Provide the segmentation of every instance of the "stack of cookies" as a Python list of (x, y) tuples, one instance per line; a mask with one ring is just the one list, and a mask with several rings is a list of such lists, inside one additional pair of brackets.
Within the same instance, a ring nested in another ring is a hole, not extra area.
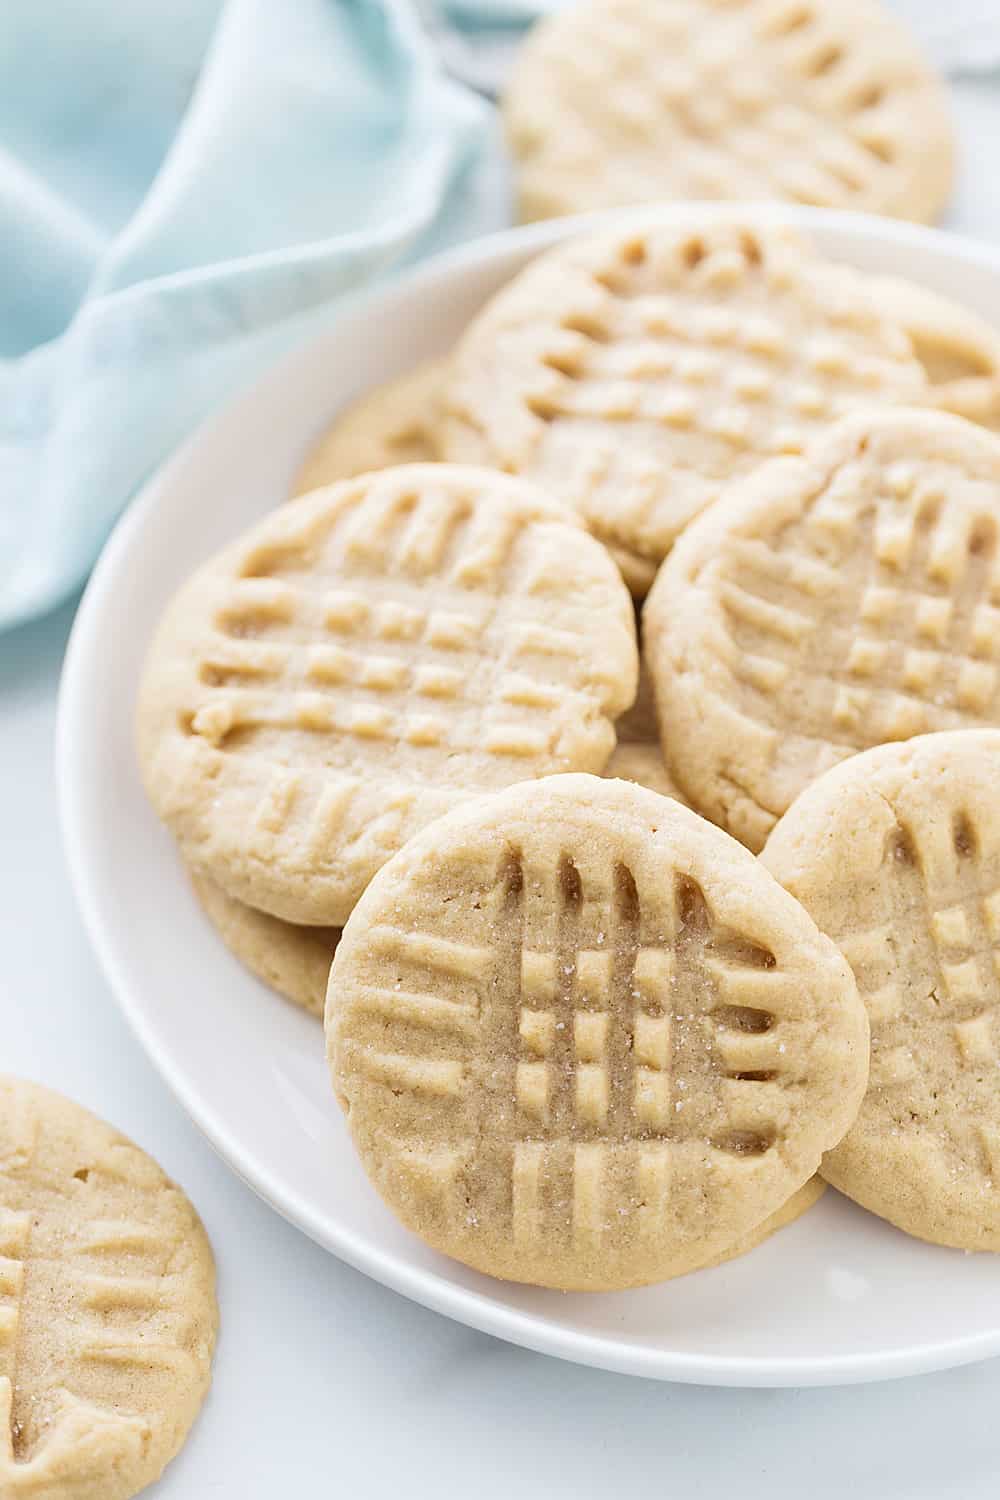
[(747, 1250), (815, 1202), (824, 1179), (909, 1232), (967, 1248), (1000, 1248), (1000, 1117), (993, 1099), (1000, 975), (1000, 445), (1000, 346), (991, 329), (925, 290), (830, 263), (797, 233), (740, 211), (638, 210), (533, 262), (481, 311), (450, 356), (364, 398), (320, 440), (285, 503), (197, 573), (171, 602), (149, 651), (137, 716), (142, 775), (212, 921), (239, 958), (286, 995), (325, 1017), (333, 1086), (370, 1179), (403, 1222), (439, 1249), (484, 1272), (558, 1288), (620, 1289), (698, 1269)]
[(534, 219), (650, 201), (717, 199), (776, 199), (932, 221), (948, 196), (953, 170), (953, 139), (945, 90), (903, 25), (876, 0), (585, 0), (558, 10), (534, 29), (517, 59), (503, 105), (522, 219)]
[[(198, 900), (225, 942), (264, 982), (325, 1020), (333, 1087), (370, 1180), (402, 1221), (436, 1248), (486, 1273), (563, 1289), (631, 1288), (741, 1255), (812, 1206), (826, 1181), (904, 1231), (944, 1245), (1000, 1251), (1000, 437), (1000, 341), (989, 326), (922, 287), (833, 265), (775, 221), (689, 207), (691, 199), (774, 199), (932, 220), (950, 191), (954, 146), (943, 89), (909, 38), (874, 0), (584, 0), (535, 28), (512, 75), (503, 108), (523, 218), (681, 198), (686, 209), (638, 211), (540, 258), (490, 302), (447, 356), (367, 395), (323, 436), (300, 473), (297, 498), (247, 532), (180, 589), (150, 648), (137, 715), (140, 762), (151, 801), (176, 838)], [(77, 1106), (30, 1083), (0, 1080), (0, 1492), (124, 1500), (156, 1477), (183, 1441), (207, 1388), (217, 1321), (211, 1248), (191, 1205), (148, 1156)]]

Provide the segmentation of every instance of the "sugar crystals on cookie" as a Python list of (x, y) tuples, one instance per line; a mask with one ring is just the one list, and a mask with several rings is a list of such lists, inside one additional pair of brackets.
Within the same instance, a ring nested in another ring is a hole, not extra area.
[(966, 1249), (1000, 1251), (1000, 1014), (1000, 731), (961, 731), (935, 734), (869, 751), (827, 773), (801, 796), (775, 828), (762, 855), (764, 864), (806, 908), (851, 963), (870, 1017), (872, 1036), (871, 1078), (858, 1119), (844, 1139), (823, 1161), (826, 1180), (871, 1210), (920, 1238)]
[(705, 1265), (731, 1250), (798, 1191), (852, 1122), (868, 1076), (868, 1028), (849, 968), (805, 913), (740, 845), (678, 804), (638, 786), (575, 774), (522, 784), (457, 810), (416, 836), (375, 878), (345, 927), (331, 973), (326, 1022), (334, 1085), (365, 1169), (395, 1213), (433, 1246), (490, 1274), (562, 1288), (605, 1289), (644, 1284)]
[(411, 464), (359, 477), (277, 509), (197, 573), (173, 599), (149, 650), (140, 691), (138, 729), (141, 769), (153, 805), (175, 834), (187, 861), (238, 900), (294, 923), (340, 926), (376, 870), (418, 829), (467, 798), (523, 779), (574, 769), (602, 771), (615, 745), (613, 719), (631, 703), (636, 688), (637, 658), (633, 604), (611, 559), (575, 518), (526, 483), (488, 470)]

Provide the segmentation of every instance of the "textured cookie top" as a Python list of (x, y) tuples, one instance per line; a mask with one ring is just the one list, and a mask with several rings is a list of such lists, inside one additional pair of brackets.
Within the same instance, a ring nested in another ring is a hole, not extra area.
[(440, 391), (447, 363), (443, 360), (427, 361), (393, 381), (375, 388), (341, 413), (313, 447), (295, 481), (294, 493), (299, 494), (364, 473), (395, 465), (433, 461), (438, 458), (437, 432)]
[(15, 1078), (0, 1077), (0, 1494), (13, 1500), (124, 1500), (155, 1479), (180, 1446), (207, 1390), (217, 1321), (212, 1253), (191, 1203), (148, 1156), (106, 1124), (59, 1095)]
[(510, 81), (504, 105), (508, 135), (515, 158), (522, 218), (537, 218), (660, 199), (781, 199), (830, 207), (860, 209), (925, 221), (936, 218), (949, 192), (953, 163), (952, 132), (945, 92), (903, 27), (871, 0), (591, 0), (546, 20), (529, 36)]
[(581, 514), (594, 534), (655, 562), (663, 558), (680, 530), (733, 480), (775, 454), (800, 453), (811, 437), (853, 408), (923, 400), (928, 380), (902, 328), (884, 317), (860, 274), (821, 260), (798, 235), (715, 210), (642, 211), (591, 237), (557, 247), (527, 268), (489, 303), (460, 341), (444, 391), (443, 452), (454, 461), (481, 462), (535, 479)]
[(773, 831), (762, 860), (834, 939), (853, 968), (869, 1013), (872, 1037), (871, 1080), (859, 1118), (841, 1145), (824, 1162), (824, 1173), (837, 1187), (913, 1234), (963, 1248), (1000, 1250), (1000, 1017), (1000, 732), (969, 731), (922, 737), (905, 745), (883, 746), (832, 770), (801, 796)]
[[(310, 453), (295, 482), (294, 493), (298, 494), (370, 471), (404, 463), (433, 462), (441, 457), (442, 392), (448, 363), (443, 359), (424, 363), (396, 380), (375, 388), (339, 415)], [(635, 598), (645, 598), (655, 575), (655, 564), (623, 547), (611, 545), (610, 550)]]
[(492, 1274), (558, 1287), (605, 1288), (646, 1283), (708, 1263), (787, 1201), (851, 1122), (867, 1077), (867, 1027), (855, 985), (836, 949), (743, 848), (679, 805), (638, 786), (583, 775), (521, 785), (459, 810), (413, 840), (376, 878), (345, 928), (329, 981), (327, 1031), (334, 1082), (362, 1160), (378, 1189), (404, 1222), (441, 1250)]
[(195, 576), (174, 598), (149, 651), (140, 694), (138, 730), (143, 775), (154, 806), (178, 836), (186, 858), (236, 898), (290, 921), (339, 926), (376, 870), (415, 830), (472, 794), (566, 769), (602, 770), (616, 742), (611, 721), (635, 696), (637, 665), (633, 605), (609, 556), (570, 516), (519, 481), (484, 471), (417, 465), (384, 470), (302, 498), (267, 517)]
[(688, 532), (662, 570), (645, 608), (643, 632), (672, 768), (693, 804), (758, 850), (776, 820), (814, 777), (858, 750), (927, 732), (1000, 724), (1000, 440), (958, 418), (930, 412), (901, 412), (853, 418), (832, 431), (805, 459), (776, 462), (733, 490)]

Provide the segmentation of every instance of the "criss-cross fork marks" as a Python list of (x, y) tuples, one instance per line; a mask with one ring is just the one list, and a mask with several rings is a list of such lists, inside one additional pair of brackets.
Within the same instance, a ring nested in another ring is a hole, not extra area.
[[(811, 287), (812, 267), (782, 242), (752, 230), (719, 226), (696, 235), (637, 236), (622, 246), (618, 262), (571, 282), (576, 300), (541, 350), (539, 369), (525, 400), (537, 418), (644, 424), (652, 446), (646, 456), (651, 472), (658, 456), (654, 442), (658, 430), (683, 471), (687, 443), (691, 443), (691, 465), (706, 478), (728, 479), (746, 459), (802, 450), (812, 429), (854, 407), (862, 395), (871, 404), (886, 394), (898, 400), (901, 380), (917, 399), (924, 379), (906, 347), (890, 352), (876, 310), (855, 294), (853, 305), (834, 318)], [(789, 342), (786, 319), (775, 314), (783, 305), (804, 326), (800, 337)]]
[[(492, 373), (491, 345), (469, 354), (466, 378), (456, 380), (445, 403), (459, 425), (477, 427), (494, 462), (529, 472), (572, 499), (594, 532), (658, 560), (685, 523), (719, 495), (720, 487), (770, 455), (800, 453), (819, 429), (862, 403), (869, 406), (924, 398), (927, 378), (903, 335), (888, 328), (851, 271), (816, 264), (804, 249), (778, 232), (723, 222), (696, 232), (656, 227), (593, 249), (591, 265), (568, 265), (557, 295), (539, 272), (538, 301), (548, 290), (552, 306), (546, 320), (528, 319), (528, 283), (524, 293), (523, 331), (510, 356), (522, 403), (518, 422), (489, 420)], [(615, 434), (624, 424), (631, 430), (626, 445)]]
[[(789, 1120), (782, 1075), (794, 1065), (793, 1030), (781, 1022), (796, 1011), (795, 984), (777, 969), (771, 954), (716, 923), (697, 884), (682, 878), (643, 904), (627, 865), (604, 872), (567, 854), (554, 872), (512, 848), (503, 856), (487, 924), (499, 946), (487, 947), (393, 926), (377, 926), (369, 939), (377, 973), (395, 975), (395, 984), (366, 984), (352, 1002), (355, 1015), (340, 1051), (350, 1067), (393, 1096), (391, 1133), (400, 1145), (401, 1166), (452, 1215), (506, 1181), (504, 1200), (515, 1238), (530, 1237), (541, 1218), (559, 1217), (558, 1201), (571, 1202), (574, 1233), (595, 1233), (624, 1150), (633, 1198), (654, 1206), (668, 1190), (674, 1150), (688, 1143), (732, 1160), (768, 1152)], [(428, 1149), (429, 1120), (439, 1140)]]
[[(836, 26), (829, 4), (819, 13), (807, 4), (717, 6), (701, 0), (671, 0), (671, 5), (592, 17), (577, 41), (572, 22), (553, 32), (550, 46), (542, 43), (549, 87), (540, 103), (515, 101), (513, 140), (529, 164), (540, 143), (533, 119), (549, 93), (558, 101), (561, 83), (569, 88), (570, 105), (542, 149), (569, 170), (567, 155), (589, 142), (598, 173), (605, 161), (610, 186), (612, 161), (597, 137), (615, 134), (618, 148), (612, 160), (622, 175), (620, 201), (648, 197), (651, 183), (673, 183), (676, 197), (790, 198), (817, 205), (851, 207), (870, 202), (903, 146), (900, 111), (893, 105), (898, 88), (892, 59), (858, 46), (855, 30)], [(599, 123), (575, 118), (571, 100), (584, 90), (601, 101)], [(664, 150), (664, 120), (678, 136), (675, 150)]]
[[(136, 1406), (136, 1384), (148, 1371), (168, 1371), (182, 1378), (193, 1358), (184, 1341), (186, 1322), (182, 1299), (165, 1267), (171, 1247), (153, 1223), (119, 1218), (84, 1220), (78, 1234), (50, 1228), (46, 1190), (30, 1192), (31, 1209), (0, 1208), (0, 1381), (10, 1381), (10, 1433), (0, 1440), (0, 1469), (4, 1460), (20, 1465), (43, 1458), (49, 1441), (61, 1441), (57, 1429), (36, 1421), (36, 1399), (47, 1400), (52, 1389), (62, 1385), (82, 1399), (102, 1403), (117, 1385), (130, 1409)], [(86, 1170), (109, 1180), (121, 1180), (111, 1158)], [(38, 1298), (53, 1299), (41, 1326)], [(113, 1398), (108, 1406), (109, 1418), (116, 1408)]]
[[(975, 824), (969, 813), (957, 811), (951, 821), (926, 819), (919, 828), (899, 825), (891, 837), (892, 901), (883, 923), (860, 933), (845, 933), (838, 941), (859, 982), (872, 1026), (872, 1087), (888, 1092), (922, 1083), (943, 1063), (946, 1074), (957, 1059), (959, 1079), (986, 1076), (991, 1095), (1000, 1054), (1000, 867), (981, 850)], [(981, 1141), (987, 1159), (981, 1164), (992, 1178), (994, 1143)], [(912, 983), (912, 974), (930, 976), (926, 996)]]
[[(677, 1025), (691, 1019), (679, 1008), (686, 1004), (685, 941), (675, 948), (640, 943), (635, 891), (626, 869), (616, 875), (616, 901), (608, 920), (608, 947), (575, 949), (567, 942), (558, 953), (522, 949), (518, 1032), (520, 1044), (514, 1087), (519, 1133), (543, 1130), (555, 1123), (573, 1135), (603, 1135), (611, 1123), (616, 1138), (658, 1136), (685, 1137), (689, 1120), (678, 1115), (688, 1101), (678, 1096), (674, 1072)], [(764, 1082), (776, 1075), (777, 1043), (765, 1035), (771, 1026), (769, 1011), (727, 1004), (702, 1017), (724, 1071), (736, 1083)], [(728, 995), (741, 990), (742, 953), (734, 966), (725, 962), (725, 945), (719, 945), (710, 970)], [(572, 926), (572, 881), (568, 882), (567, 928)], [(734, 1138), (724, 1134), (719, 1140), (727, 1150)], [(741, 1090), (731, 1091), (731, 1103), (738, 1106)]]
[[(463, 493), (422, 488), (419, 496), (389, 484), (305, 526), (287, 542), (257, 547), (217, 614), (217, 635), (201, 661), (201, 680), (208, 692), (186, 727), (218, 747), (238, 747), (260, 731), (301, 731), (305, 750), (346, 768), (364, 750), (368, 758), (443, 749), (508, 759), (514, 769), (552, 752), (554, 712), (568, 699), (579, 698), (582, 713), (605, 691), (576, 630), (559, 623), (559, 601), (567, 592), (555, 557), (525, 536), (534, 517), (511, 503), (484, 504)], [(381, 580), (377, 598), (372, 596), (371, 577)], [(423, 764), (432, 780), (434, 760), (423, 759)]]
[(886, 490), (863, 508), (837, 499), (834, 486), (816, 500), (805, 519), (783, 534), (780, 553), (764, 541), (731, 540), (716, 592), (733, 646), (730, 668), (743, 687), (741, 709), (761, 737), (790, 724), (801, 735), (851, 750), (936, 729), (967, 727), (994, 722), (1000, 712), (1000, 571), (996, 518), (982, 503), (949, 502), (935, 489), (921, 489), (909, 466), (899, 463), (885, 473)]
[(572, 1205), (568, 1215), (574, 1239), (594, 1242), (606, 1232), (608, 1204), (621, 1188), (612, 1186), (615, 1152), (627, 1152), (631, 1200), (653, 1233), (669, 1196), (675, 1149), (687, 1140), (706, 1142), (716, 1151), (737, 1156), (767, 1152), (786, 1119), (779, 1078), (785, 1059), (775, 1023), (782, 990), (770, 955), (718, 929), (696, 884), (682, 878), (645, 907), (628, 866), (617, 864), (608, 880), (564, 854), (554, 890), (542, 890), (517, 851), (510, 851), (506, 868), (507, 919), (513, 937), (497, 976), (503, 992), (483, 1041), (492, 1055), (513, 1058), (513, 1076), (499, 1111), (491, 1112), (491, 1138), (510, 1141), (510, 1227), (515, 1242), (533, 1244), (544, 1223), (559, 1223), (561, 1201)]
[(490, 948), (389, 925), (375, 925), (367, 935), (372, 958), (400, 976), (394, 984), (369, 984), (362, 989), (354, 1003), (363, 1021), (373, 1023), (380, 1045), (368, 1039), (347, 1041), (346, 1048), (359, 1072), (398, 1095), (408, 1092), (423, 1100), (458, 1104), (464, 1111), (468, 1100), (470, 1063), (479, 1041), (483, 999), (494, 960)]

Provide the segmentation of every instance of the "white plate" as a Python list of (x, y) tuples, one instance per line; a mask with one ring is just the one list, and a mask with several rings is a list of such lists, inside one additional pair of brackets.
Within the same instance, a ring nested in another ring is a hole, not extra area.
[[(59, 788), (69, 862), (86, 924), (117, 998), (154, 1062), (223, 1158), (274, 1207), (335, 1254), (409, 1297), (476, 1327), (539, 1350), (609, 1369), (682, 1381), (739, 1385), (802, 1385), (866, 1380), (926, 1371), (1000, 1353), (1000, 1260), (929, 1247), (903, 1235), (829, 1191), (814, 1212), (752, 1254), (730, 1265), (645, 1290), (613, 1295), (565, 1295), (491, 1281), (433, 1253), (397, 1225), (362, 1175), (328, 1085), (319, 1025), (266, 991), (232, 960), (196, 908), (173, 847), (141, 793), (132, 746), (133, 703), (141, 660), (154, 623), (172, 591), (197, 563), (284, 497), (309, 439), (354, 394), (448, 348), (481, 302), (534, 252), (568, 233), (566, 222), (500, 235), (441, 259), (346, 315), (321, 340), (291, 357), (200, 431), (148, 486), (116, 530), (93, 576), (76, 622), (63, 680), (58, 737)], [(829, 253), (869, 269), (910, 275), (1000, 323), (1000, 256), (952, 238), (875, 219), (803, 211), (783, 215), (807, 226)]]

